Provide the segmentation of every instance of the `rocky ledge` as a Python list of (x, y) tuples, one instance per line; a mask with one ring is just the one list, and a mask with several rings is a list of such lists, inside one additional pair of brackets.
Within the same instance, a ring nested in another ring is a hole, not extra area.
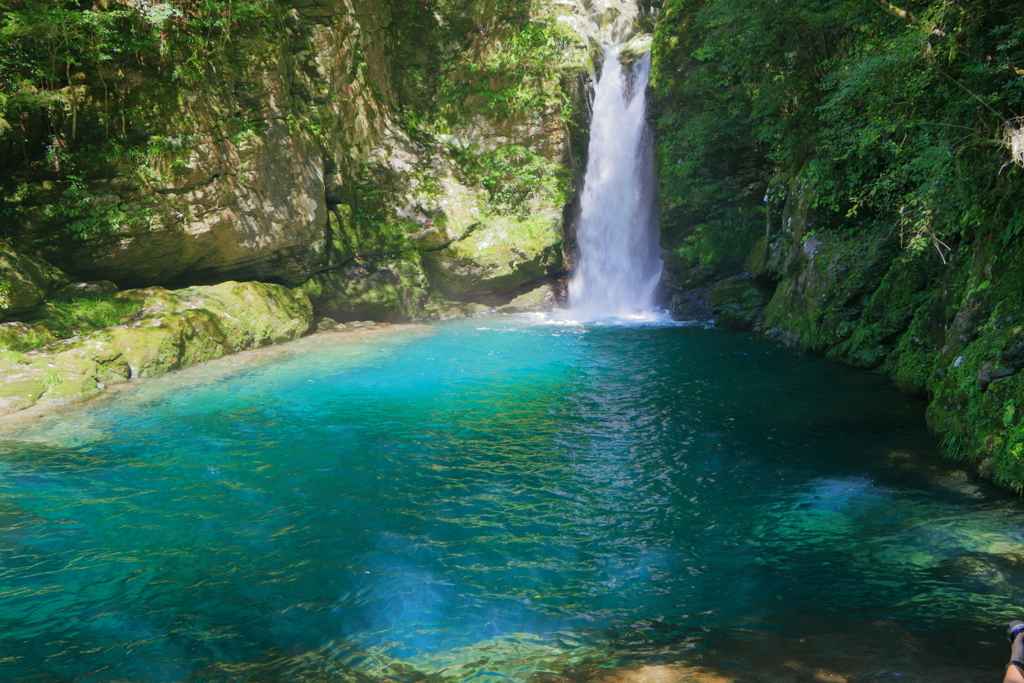
[(97, 330), (26, 352), (7, 351), (0, 353), (0, 415), (10, 414), (36, 404), (55, 406), (84, 401), (105, 391), (107, 387), (139, 377), (152, 376), (236, 352), (296, 339), (311, 328), (314, 313), (309, 299), (280, 285), (255, 282), (227, 282), (212, 286), (201, 286), (172, 291), (157, 287), (122, 291), (115, 297), (141, 305), (129, 324)]

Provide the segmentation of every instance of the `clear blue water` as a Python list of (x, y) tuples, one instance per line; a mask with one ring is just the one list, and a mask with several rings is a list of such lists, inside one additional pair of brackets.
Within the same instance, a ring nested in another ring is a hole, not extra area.
[(1024, 600), (1024, 516), (1018, 503), (935, 459), (920, 400), (894, 391), (885, 379), (771, 345), (757, 337), (695, 327), (538, 324), (514, 317), (439, 324), (434, 330), (376, 334), (355, 345), (344, 335), (316, 335), (257, 362), (199, 366), (78, 410), (65, 410), (0, 445), (0, 681), (143, 681), (300, 680), (299, 671), (326, 671), (341, 681), (359, 675), (407, 680), (438, 672), (459, 679), (518, 681), (588, 659), (609, 667), (623, 662), (713, 658), (756, 641), (776, 650), (824, 632), (885, 642), (910, 642), (930, 657), (996, 669), (1003, 660), (1001, 626)]

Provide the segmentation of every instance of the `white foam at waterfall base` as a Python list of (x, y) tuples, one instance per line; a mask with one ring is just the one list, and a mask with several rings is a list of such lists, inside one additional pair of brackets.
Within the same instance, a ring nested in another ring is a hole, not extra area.
[(646, 54), (631, 68), (623, 67), (619, 59), (619, 47), (606, 47), (601, 76), (596, 84), (588, 163), (582, 200), (582, 214), (577, 236), (579, 259), (569, 286), (569, 312), (574, 318), (591, 320), (622, 317), (644, 319), (655, 315), (654, 295), (662, 270), (658, 241), (658, 221), (652, 141), (646, 121), (646, 90), (650, 67), (650, 55)]

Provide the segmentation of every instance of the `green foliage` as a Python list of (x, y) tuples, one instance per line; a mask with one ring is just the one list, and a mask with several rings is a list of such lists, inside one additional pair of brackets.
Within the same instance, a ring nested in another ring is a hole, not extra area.
[[(574, 113), (559, 80), (560, 76), (579, 67), (571, 58), (581, 51), (572, 36), (558, 30), (558, 24), (546, 23), (524, 23), (498, 44), (488, 45), (477, 60), (463, 60), (451, 65), (441, 79), (439, 97), (442, 102), (470, 104), (487, 118), (508, 119), (529, 115), (540, 117), (546, 114), (556, 114), (570, 121)], [(465, 112), (450, 107), (448, 114), (450, 120)]]
[(1024, 235), (1023, 175), (1003, 143), (1024, 112), (1024, 16), (1011, 5), (990, 0), (967, 3), (927, 0), (908, 1), (906, 19), (886, 11), (880, 3), (846, 0), (808, 0), (794, 4), (767, 0), (666, 0), (655, 39), (655, 94), (661, 105), (658, 154), (667, 232), (679, 234), (735, 211), (740, 206), (755, 207), (770, 184), (783, 185), (799, 171), (803, 180), (816, 188), (815, 211), (821, 226), (859, 232), (878, 217), (897, 222), (904, 246), (947, 253), (954, 240), (973, 237), (980, 231), (995, 232), (1006, 246)]
[(552, 18), (535, 20), (545, 3), (534, 0), (492, 0), (485, 2), (470, 0), (396, 0), (391, 30), (396, 37), (397, 56), (394, 62), (402, 86), (399, 98), (405, 119), (427, 134), (447, 134), (453, 126), (467, 121), (467, 110), (493, 121), (521, 121), (525, 117), (557, 117), (568, 123), (575, 120), (576, 113), (563, 82), (581, 71), (586, 52), (576, 33)]
[(530, 201), (538, 198), (557, 206), (565, 202), (571, 177), (567, 169), (546, 159), (532, 149), (519, 145), (509, 144), (480, 155), (452, 149), (460, 163), (460, 169), (466, 181), (472, 184), (479, 183), (488, 190), (491, 210), (500, 215), (507, 215), (525, 218), (531, 212)]
[[(145, 161), (162, 147), (180, 142), (161, 135), (150, 136), (145, 113), (132, 98), (132, 91), (143, 83), (168, 79), (192, 84), (227, 66), (246, 64), (253, 58), (246, 41), (281, 33), (281, 6), (273, 0), (178, 0), (138, 3), (116, 0), (94, 4), (67, 0), (11, 0), (0, 15), (0, 156), (10, 169), (0, 177), (4, 187), (0, 208), (5, 234), (11, 234), (27, 222), (45, 229), (34, 232), (38, 245), (52, 249), (68, 241), (110, 233), (131, 224), (143, 229), (153, 223), (146, 207), (127, 207), (95, 178), (117, 176), (126, 183), (144, 186), (159, 179)], [(12, 175), (14, 156), (19, 159), (18, 175)]]
[(673, 255), (686, 264), (696, 264), (705, 269), (719, 271), (735, 270), (742, 265), (750, 250), (752, 245), (764, 231), (763, 226), (764, 218), (756, 208), (741, 206), (720, 217), (692, 226), (690, 234), (685, 237), (673, 251)]
[[(587, 50), (573, 31), (555, 19), (556, 11), (540, 0), (394, 0), (388, 32), (396, 53), (390, 63), (395, 72), (394, 119), (417, 152), (411, 167), (398, 175), (384, 166), (368, 165), (354, 180), (352, 202), (358, 252), (391, 253), (413, 248), (408, 237), (424, 227), (410, 220), (397, 218), (394, 208), (411, 204), (431, 225), (448, 230), (450, 239), (461, 236), (477, 220), (502, 217), (527, 220), (538, 206), (561, 206), (569, 195), (571, 178), (552, 139), (563, 133), (552, 125), (572, 130), (579, 115), (572, 97), (574, 80), (581, 72)], [(453, 200), (443, 214), (437, 201), (449, 191)], [(514, 140), (518, 143), (494, 146), (499, 138)]]
[(69, 105), (75, 98), (74, 85), (98, 76), (104, 64), (114, 62), (144, 66), (164, 62), (173, 64), (175, 78), (193, 79), (205, 73), (217, 57), (234, 61), (244, 57), (231, 42), (241, 33), (249, 37), (264, 35), (280, 28), (280, 7), (272, 0), (170, 0), (159, 3), (136, 3), (114, 0), (89, 7), (73, 0), (22, 0), (8, 3), (14, 7), (0, 15), (0, 94), (5, 95), (7, 115), (27, 107), (49, 108)]
[(361, 257), (401, 254), (412, 250), (409, 235), (419, 229), (418, 225), (410, 220), (395, 217), (389, 209), (390, 204), (403, 195), (407, 187), (405, 180), (389, 169), (366, 163), (355, 180), (350, 221), (345, 232), (349, 244)]
[(117, 172), (141, 185), (147, 182), (152, 171), (144, 162), (147, 155), (141, 148), (115, 139), (80, 145), (72, 152), (56, 141), (50, 147), (44, 165), (62, 171), (60, 181), (22, 182), (11, 185), (12, 191), (0, 198), (0, 217), (5, 218), (0, 234), (11, 237), (19, 225), (29, 221), (61, 226), (58, 231), (41, 233), (35, 237), (37, 246), (53, 251), (67, 246), (67, 240), (81, 240), (118, 231), (131, 226), (148, 229), (155, 219), (147, 206), (127, 206), (117, 195), (89, 181), (98, 170), (108, 173)]
[(940, 442), (940, 448), (943, 454), (947, 457), (956, 460), (967, 460), (970, 456), (972, 452), (967, 437), (956, 431), (951, 431), (944, 434)]

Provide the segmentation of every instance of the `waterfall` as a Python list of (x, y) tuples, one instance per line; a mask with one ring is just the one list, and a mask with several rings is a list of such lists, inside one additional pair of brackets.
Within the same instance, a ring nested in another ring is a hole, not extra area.
[(577, 236), (579, 256), (569, 287), (569, 306), (574, 316), (589, 318), (633, 316), (653, 311), (655, 292), (663, 267), (658, 242), (658, 217), (652, 140), (646, 121), (646, 90), (650, 68), (650, 53), (646, 54), (631, 68), (624, 67), (619, 60), (620, 47), (605, 47), (605, 59), (595, 91), (588, 162), (582, 199), (582, 214)]

